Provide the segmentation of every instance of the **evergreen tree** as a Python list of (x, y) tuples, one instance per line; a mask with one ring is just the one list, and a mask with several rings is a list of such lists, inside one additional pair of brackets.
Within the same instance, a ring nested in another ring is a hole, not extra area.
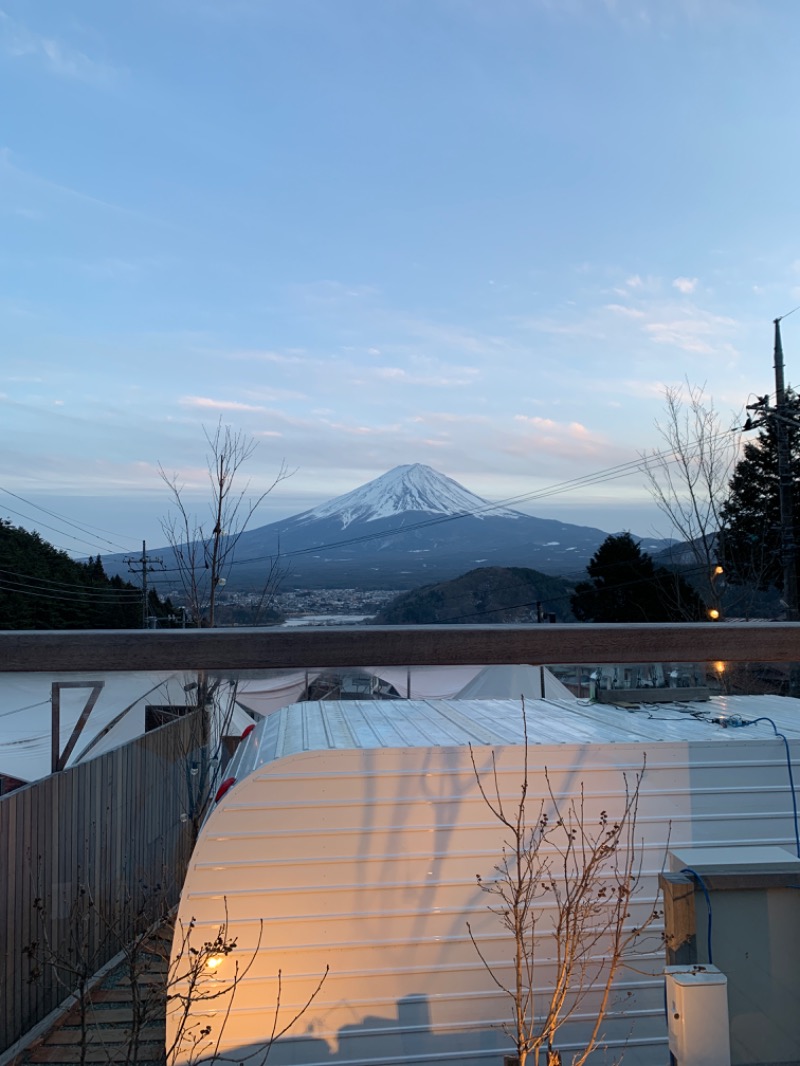
[[(0, 518), (0, 629), (33, 629), (140, 628), (142, 616), (141, 591), (118, 577), (108, 580), (99, 555), (84, 562), (74, 560), (45, 541), (36, 533), (31, 533)], [(171, 613), (171, 604), (162, 604), (156, 595), (150, 604), (151, 612), (158, 615)]]
[[(720, 557), (727, 581), (738, 584), (752, 584), (761, 589), (772, 587), (782, 590), (783, 578), (782, 571), (777, 437), (775, 420), (770, 419), (754, 441), (748, 442), (731, 478), (728, 496), (721, 509), (722, 523), (719, 540)], [(794, 536), (796, 544), (800, 535), (800, 432), (788, 427), (794, 495)], [(790, 390), (787, 395), (789, 417), (800, 420), (800, 398)]]
[(699, 620), (705, 617), (705, 609), (698, 595), (684, 579), (663, 567), (656, 567), (651, 557), (641, 549), (629, 532), (607, 537), (590, 561), (587, 570), (590, 580), (577, 585), (571, 600), (572, 609), (578, 620), (609, 623), (638, 622), (667, 622)]

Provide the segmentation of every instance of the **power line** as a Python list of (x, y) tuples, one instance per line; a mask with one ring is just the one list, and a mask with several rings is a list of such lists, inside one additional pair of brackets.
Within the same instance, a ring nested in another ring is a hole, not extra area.
[(140, 595), (138, 591), (132, 588), (116, 590), (112, 588), (105, 590), (90, 586), (84, 586), (77, 582), (72, 584), (57, 582), (52, 583), (57, 587), (51, 587), (40, 579), (30, 579), (41, 582), (37, 585), (26, 583), (27, 575), (2, 576), (10, 572), (0, 570), (0, 589), (20, 594), (27, 593), (45, 593), (64, 600), (76, 600), (112, 605), (116, 603), (139, 601)]
[[(92, 547), (100, 551), (100, 546), (96, 543), (74, 535), (31, 517), (10, 507), (6, 506), (4, 509), (6, 513), (11, 514), (35, 524), (38, 528), (47, 529), (57, 534), (61, 537), (66, 537), (74, 541), (78, 544)], [(69, 549), (56, 545), (52, 545), (55, 549), (69, 553)]]
[[(111, 536), (120, 536), (115, 533), (101, 528), (82, 525), (71, 520), (61, 515), (19, 495), (4, 487), (0, 486), (0, 490), (30, 507), (37, 509), (71, 527), (91, 536), (97, 536), (95, 531), (107, 533)], [(98, 539), (119, 550), (128, 550), (120, 545), (101, 537)], [(23, 516), (32, 521), (29, 516)]]

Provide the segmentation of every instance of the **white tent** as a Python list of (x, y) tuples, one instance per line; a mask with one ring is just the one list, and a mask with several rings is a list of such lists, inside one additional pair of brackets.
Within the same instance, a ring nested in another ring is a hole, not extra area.
[[(517, 698), (523, 695), (528, 698), (573, 699), (571, 692), (544, 667), (526, 665), (461, 666), (396, 667), (365, 667), (355, 672), (369, 675), (393, 686), (400, 696), (415, 699), (472, 698), (494, 699)], [(301, 700), (309, 682), (319, 677), (320, 671), (311, 672), (297, 671), (283, 673), (279, 676), (243, 680), (238, 683), (236, 699), (239, 706), (260, 715), (267, 715)]]
[[(52, 700), (54, 683), (60, 683), (59, 751), (63, 752), (93, 691), (99, 690), (96, 701), (66, 763), (70, 766), (115, 748), (145, 733), (146, 707), (184, 706), (191, 701), (191, 676), (148, 673), (86, 673), (52, 674), (36, 672), (0, 675), (0, 773), (23, 781), (33, 781), (51, 774), (52, 763)], [(253, 719), (239, 707), (229, 713), (225, 692), (221, 688), (217, 703), (225, 720), (220, 722), (221, 733), (239, 735)]]
[(568, 700), (576, 698), (546, 667), (526, 665), (495, 665), (484, 668), (455, 695), (458, 699), (513, 699), (523, 697), (527, 699), (549, 699)]
[(364, 672), (380, 678), (393, 686), (400, 696), (414, 699), (451, 698), (457, 695), (462, 688), (484, 669), (484, 666), (464, 666), (380, 667), (365, 667)]
[(301, 671), (284, 674), (280, 676), (254, 679), (246, 679), (239, 682), (237, 686), (236, 703), (243, 707), (262, 716), (273, 713), (300, 700), (309, 683), (319, 677), (319, 671), (307, 672)]

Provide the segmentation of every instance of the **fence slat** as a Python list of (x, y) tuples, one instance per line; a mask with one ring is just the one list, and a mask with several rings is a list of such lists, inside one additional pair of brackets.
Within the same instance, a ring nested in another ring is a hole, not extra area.
[(191, 826), (180, 819), (184, 809), (184, 762), (192, 748), (196, 727), (192, 714), (107, 753), (0, 797), (0, 861), (4, 873), (0, 880), (0, 1050), (4, 1051), (64, 1000), (66, 992), (53, 978), (51, 968), (43, 965), (41, 978), (30, 983), (22, 953), (25, 946), (43, 935), (42, 920), (33, 905), (37, 895), (44, 901), (47, 937), (55, 957), (66, 959), (70, 940), (70, 914), (80, 883), (91, 885), (94, 902), (85, 937), (96, 970), (118, 951), (118, 932), (126, 942), (148, 925), (147, 913), (136, 916), (142, 902), (141, 882), (164, 885), (166, 907), (176, 904), (191, 851)]

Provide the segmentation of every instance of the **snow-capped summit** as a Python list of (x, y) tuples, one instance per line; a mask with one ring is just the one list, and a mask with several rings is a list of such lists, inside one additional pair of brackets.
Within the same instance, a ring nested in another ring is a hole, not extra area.
[(516, 519), (522, 517), (520, 513), (506, 508), (496, 507), (466, 489), (456, 481), (421, 463), (400, 465), (375, 479), (348, 493), (330, 500), (316, 508), (298, 516), (298, 524), (326, 519), (340, 520), (343, 530), (356, 521), (370, 522), (410, 513), (449, 516), (470, 514), (478, 518), (499, 517)]

